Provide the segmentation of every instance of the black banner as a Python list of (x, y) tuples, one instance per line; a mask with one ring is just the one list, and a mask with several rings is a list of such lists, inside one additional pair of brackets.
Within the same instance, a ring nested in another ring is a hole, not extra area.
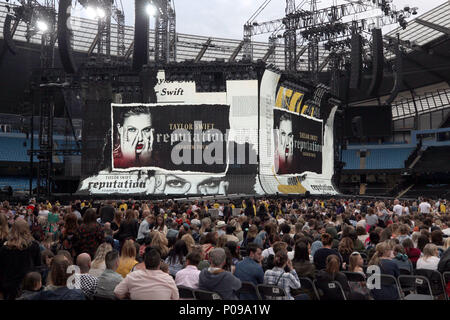
[(112, 142), (113, 170), (126, 171), (138, 169), (161, 169), (171, 171), (194, 172), (225, 173), (227, 169), (227, 135), (230, 128), (229, 119), (229, 106), (225, 105), (184, 105), (144, 106), (127, 106), (113, 105), (112, 110), (113, 135)]
[(322, 148), (323, 144), (322, 129), (322, 122), (290, 112), (278, 109), (274, 109), (274, 142), (275, 172), (280, 175), (283, 174), (297, 174), (305, 172), (314, 172), (320, 174), (322, 173)]

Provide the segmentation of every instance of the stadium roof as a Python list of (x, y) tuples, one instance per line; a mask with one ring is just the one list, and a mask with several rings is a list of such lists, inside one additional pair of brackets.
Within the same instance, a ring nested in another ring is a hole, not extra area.
[[(410, 41), (413, 45), (422, 46), (442, 36), (443, 32), (422, 24), (417, 20), (421, 20), (449, 29), (450, 27), (450, 1), (447, 2), (425, 13), (408, 23), (408, 27), (403, 31), (400, 27), (386, 34), (385, 38), (392, 37), (396, 37), (397, 31), (400, 35), (400, 39), (404, 41)], [(74, 31), (74, 51), (87, 52), (95, 37), (97, 32), (97, 21), (78, 17), (73, 17), (72, 24)], [(209, 38), (209, 37), (177, 33), (177, 61), (179, 62), (196, 58), (197, 55)], [(228, 39), (211, 37), (211, 44), (203, 57), (202, 61), (213, 61), (217, 59), (228, 59), (236, 48), (241, 43), (241, 39)], [(269, 47), (269, 43), (259, 42), (254, 42), (254, 56), (255, 60), (260, 59), (265, 55)], [(278, 44), (276, 51), (275, 56), (270, 62), (275, 63), (280, 69), (284, 69), (284, 45)], [(111, 39), (112, 38), (111, 50), (113, 55), (117, 55), (117, 27), (113, 23)], [(125, 44), (127, 48), (132, 44), (134, 33), (134, 27), (128, 26), (125, 29)], [(19, 26), (14, 38), (19, 41), (25, 42), (26, 25), (22, 22)], [(299, 46), (298, 52), (303, 52), (304, 58), (300, 57), (299, 71), (307, 70), (307, 52), (304, 51), (304, 46)], [(5, 17), (7, 13), (6, 2), (0, 1), (0, 26), (3, 26)], [(329, 53), (321, 46), (319, 54), (320, 58), (319, 64), (323, 63)], [(38, 34), (32, 37), (31, 42), (35, 44), (40, 44), (40, 38)], [(154, 44), (154, 32), (151, 32), (150, 44)], [(392, 53), (386, 51), (386, 58), (389, 59), (393, 57)], [(238, 55), (237, 60), (242, 59), (242, 52)], [(0, 37), (4, 37), (1, 32)], [(409, 51), (414, 50), (410, 47)]]

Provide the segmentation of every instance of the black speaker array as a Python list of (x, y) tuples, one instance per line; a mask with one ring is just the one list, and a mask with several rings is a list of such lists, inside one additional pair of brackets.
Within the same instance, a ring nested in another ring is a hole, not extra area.
[(59, 0), (58, 17), (58, 29), (57, 33), (58, 37), (58, 49), (60, 57), (61, 63), (66, 73), (72, 74), (76, 73), (76, 66), (73, 59), (71, 43), (72, 35), (72, 30), (69, 28), (70, 24), (71, 10), (72, 0)]
[(363, 135), (363, 121), (361, 116), (357, 116), (353, 118), (351, 124), (351, 129), (353, 136), (358, 137), (362, 137)]
[(135, 27), (134, 40), (133, 63), (133, 70), (137, 71), (141, 71), (143, 66), (147, 64), (149, 59), (149, 16), (146, 11), (146, 7), (149, 1), (143, 0), (135, 0)]
[(351, 54), (351, 67), (350, 80), (349, 89), (358, 89), (361, 83), (362, 67), (362, 39), (361, 35), (357, 33), (353, 33), (351, 40), (351, 47), (352, 45)]
[(377, 94), (383, 79), (384, 58), (383, 49), (383, 44), (382, 33), (381, 29), (375, 28), (372, 31), (372, 37), (373, 41), (372, 50), (372, 79), (369, 87), (368, 94), (371, 95), (375, 95)]
[(396, 52), (396, 57), (394, 69), (394, 85), (390, 95), (386, 101), (385, 103), (386, 105), (390, 105), (395, 99), (398, 95), (401, 89), (403, 82), (403, 60), (402, 51), (397, 45)]
[(5, 19), (3, 31), (3, 34), (6, 48), (14, 55), (17, 53), (17, 49), (13, 40), (13, 37), (11, 31), (11, 23), (13, 18), (12, 16), (8, 14)]

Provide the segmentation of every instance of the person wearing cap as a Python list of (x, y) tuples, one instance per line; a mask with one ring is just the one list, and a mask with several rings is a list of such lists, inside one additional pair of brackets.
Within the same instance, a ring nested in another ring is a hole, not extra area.
[(219, 237), (223, 235), (226, 235), (226, 231), (225, 231), (227, 224), (223, 221), (220, 220), (216, 225), (216, 230), (219, 236)]

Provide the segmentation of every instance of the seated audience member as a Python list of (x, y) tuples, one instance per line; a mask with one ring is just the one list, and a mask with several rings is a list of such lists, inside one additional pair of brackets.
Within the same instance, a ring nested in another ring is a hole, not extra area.
[(97, 284), (97, 277), (90, 275), (89, 273), (91, 266), (91, 260), (90, 255), (86, 253), (81, 253), (77, 258), (77, 266), (79, 267), (80, 273), (75, 275), (76, 288), (80, 288), (87, 297), (89, 298), (93, 296), (96, 290)]
[(198, 289), (199, 285), (199, 279), (200, 271), (197, 267), (201, 260), (201, 253), (196, 250), (191, 251), (186, 257), (186, 266), (184, 269), (180, 270), (176, 273), (175, 282), (177, 286), (183, 286), (188, 287), (194, 289)]
[[(375, 253), (369, 262), (369, 265), (374, 265), (379, 267), (381, 274), (385, 274), (390, 275), (396, 278), (400, 275), (399, 269), (396, 263), (392, 261), (393, 255), (391, 247), (388, 242), (382, 242), (377, 244)], [(380, 289), (372, 289), (371, 291), (372, 297), (376, 300), (399, 300), (398, 292), (396, 287), (391, 285), (387, 286), (382, 284)]]
[(124, 279), (126, 276), (138, 262), (137, 260), (136, 262), (136, 247), (133, 240), (129, 239), (130, 240), (126, 240), (122, 248), (121, 255), (119, 261), (119, 265), (116, 271), (117, 273), (121, 274)]
[(167, 239), (173, 238), (176, 239), (178, 235), (179, 231), (179, 227), (177, 222), (173, 221), (170, 227), (170, 228), (167, 233), (166, 236)]
[[(279, 298), (285, 300), (294, 300), (294, 298), (291, 294), (291, 289), (299, 289), (301, 286), (298, 276), (294, 268), (293, 268), (291, 260), (288, 259), (287, 252), (286, 250), (280, 250), (275, 254), (274, 261), (274, 266), (271, 270), (267, 270), (264, 275), (264, 284), (273, 285), (283, 288), (286, 293), (286, 297)], [(288, 268), (286, 273), (285, 268)]]
[[(362, 274), (366, 279), (366, 275), (363, 268), (364, 262), (364, 260), (359, 252), (354, 252), (350, 255), (349, 262), (348, 271)], [(349, 286), (351, 290), (351, 292), (353, 292), (357, 293), (361, 295), (366, 299), (370, 299), (370, 292), (367, 287), (365, 281), (361, 282), (349, 282)]]
[(165, 263), (169, 265), (169, 274), (175, 277), (177, 273), (178, 272), (182, 269), (184, 268), (186, 256), (188, 254), (188, 250), (186, 244), (183, 240), (177, 240), (177, 241), (174, 246), (169, 252), (169, 254), (165, 261)]
[(410, 239), (405, 239), (404, 241), (403, 239), (402, 245), (405, 249), (405, 253), (406, 253), (414, 268), (416, 267), (417, 262), (421, 255), (421, 251), (417, 248), (414, 247), (414, 244), (412, 240)]
[[(69, 277), (74, 276), (67, 272), (69, 268), (70, 264), (66, 257), (60, 255), (56, 255), (53, 259), (49, 275), (51, 284), (47, 286), (44, 290), (34, 294), (27, 296), (26, 300), (86, 300), (86, 296), (82, 291), (78, 289), (74, 289), (75, 286), (74, 283), (69, 281)], [(69, 285), (71, 288), (68, 287), (68, 283)]]
[(38, 269), (42, 277), (42, 284), (46, 286), (47, 281), (48, 273), (50, 269), (52, 259), (54, 258), (54, 253), (50, 250), (45, 250), (41, 253), (41, 257), (42, 263), (40, 267), (38, 267)]
[(115, 299), (114, 290), (117, 285), (123, 280), (123, 277), (115, 271), (116, 271), (119, 265), (119, 254), (116, 250), (107, 252), (105, 259), (105, 269), (98, 279), (97, 284), (97, 289), (95, 295), (96, 296), (107, 299)]
[[(263, 269), (261, 265), (262, 257), (262, 251), (260, 247), (255, 243), (249, 243), (247, 246), (248, 257), (246, 257), (241, 261), (237, 263), (235, 269), (234, 276), (238, 278), (243, 282), (252, 282), (255, 286), (264, 282), (264, 273)], [(242, 300), (255, 300), (257, 299), (256, 295), (248, 294), (241, 294), (239, 298)]]
[(316, 269), (314, 264), (310, 261), (309, 250), (309, 246), (308, 242), (303, 241), (300, 239), (295, 243), (294, 257), (292, 261), (294, 269), (295, 269), (299, 277), (307, 277), (314, 280), (315, 274)]
[[(329, 282), (336, 281), (341, 285), (347, 298), (355, 300), (364, 298), (360, 295), (351, 291), (351, 290), (346, 277), (343, 273), (339, 271), (340, 261), (339, 257), (335, 255), (329, 255), (326, 260), (326, 268), (319, 271), (316, 277), (317, 282), (319, 287), (327, 287)], [(332, 300), (339, 298), (335, 296), (331, 296), (327, 294), (326, 290), (324, 290), (325, 294), (323, 297), (326, 300)]]
[(402, 245), (395, 245), (393, 251), (394, 257), (392, 261), (397, 264), (398, 268), (401, 270), (405, 270), (411, 274), (413, 274), (413, 270), (414, 268), (406, 253), (406, 251)]
[(438, 266), (438, 271), (442, 273), (450, 271), (450, 238), (447, 238), (444, 243), (444, 250), (445, 250), (441, 258), (440, 259)]
[(416, 268), (419, 269), (437, 270), (440, 259), (438, 258), (439, 254), (438, 247), (434, 244), (430, 243), (426, 245), (425, 246), (423, 250), (423, 255), (422, 257), (418, 259)]
[(231, 255), (231, 260), (232, 270), (234, 270), (235, 266), (238, 262), (242, 260), (242, 258), (240, 254), (240, 247), (239, 247), (237, 242), (233, 241), (228, 241), (225, 245), (225, 249), (226, 247), (229, 251)]
[(315, 253), (313, 257), (315, 266), (317, 270), (325, 269), (326, 265), (326, 258), (330, 255), (334, 255), (338, 256), (342, 265), (342, 259), (340, 255), (336, 250), (332, 249), (331, 248), (333, 239), (332, 238), (328, 233), (324, 233), (321, 237), (321, 241), (323, 245), (323, 248), (318, 249)]
[(400, 224), (399, 231), (400, 235), (396, 237), (399, 241), (401, 245), (405, 239), (411, 239), (410, 235), (409, 234), (410, 229), (408, 225), (404, 224), (402, 224), (401, 226)]
[(149, 249), (144, 256), (145, 270), (137, 270), (130, 273), (116, 287), (114, 291), (117, 298), (122, 299), (128, 298), (132, 300), (179, 300), (179, 295), (178, 290), (174, 280), (171, 276), (160, 269), (161, 263), (161, 257), (157, 249)]
[(344, 237), (339, 243), (338, 252), (340, 253), (344, 263), (347, 265), (349, 264), (349, 259), (351, 254), (354, 250), (354, 246), (353, 241), (350, 237)]
[(27, 297), (31, 295), (40, 291), (41, 291), (42, 287), (42, 278), (40, 273), (36, 272), (31, 272), (27, 274), (26, 275), (22, 284), (21, 293), (20, 297), (15, 300), (26, 300)]
[(227, 225), (226, 228), (226, 234), (227, 242), (231, 242), (230, 241), (234, 242), (239, 243), (239, 238), (234, 235), (234, 233), (236, 229), (235, 227), (231, 225)]
[(104, 233), (105, 235), (105, 242), (110, 244), (113, 250), (120, 251), (120, 244), (119, 240), (115, 239), (114, 238), (112, 229), (106, 229)]
[(98, 277), (101, 275), (106, 268), (105, 259), (107, 253), (113, 250), (111, 244), (105, 242), (100, 245), (97, 250), (95, 256), (94, 260), (92, 262), (91, 267), (88, 274)]
[(209, 252), (209, 257), (210, 267), (202, 270), (199, 276), (199, 288), (203, 290), (215, 292), (219, 294), (224, 300), (237, 300), (236, 291), (241, 288), (241, 281), (230, 272), (224, 270), (223, 268), (226, 263), (226, 254), (224, 249), (220, 248), (215, 248)]

